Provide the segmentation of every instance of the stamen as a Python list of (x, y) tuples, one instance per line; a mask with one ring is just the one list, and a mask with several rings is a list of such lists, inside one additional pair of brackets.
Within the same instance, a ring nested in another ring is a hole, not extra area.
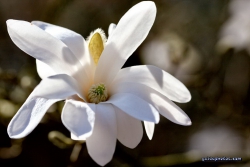
[(89, 90), (88, 94), (88, 98), (91, 103), (95, 103), (98, 104), (99, 102), (103, 102), (107, 100), (108, 99), (108, 95), (106, 87), (103, 83), (99, 83), (101, 84), (92, 85), (90, 89)]
[(95, 63), (96, 64), (97, 64), (102, 53), (104, 49), (106, 41), (107, 40), (105, 34), (102, 29), (96, 29), (95, 31), (90, 34), (90, 35), (87, 39), (89, 49), (90, 53), (90, 54), (92, 57)]

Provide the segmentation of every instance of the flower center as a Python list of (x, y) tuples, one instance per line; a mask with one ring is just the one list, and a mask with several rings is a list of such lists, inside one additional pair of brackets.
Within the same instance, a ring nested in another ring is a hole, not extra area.
[(88, 98), (91, 103), (95, 103), (98, 104), (99, 102), (103, 102), (107, 100), (108, 96), (107, 89), (103, 83), (99, 83), (99, 84), (92, 85), (90, 89), (89, 90), (88, 94)]

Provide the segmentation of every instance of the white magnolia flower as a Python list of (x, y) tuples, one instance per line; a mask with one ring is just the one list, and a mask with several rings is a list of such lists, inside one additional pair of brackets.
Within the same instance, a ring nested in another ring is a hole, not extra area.
[(191, 122), (188, 116), (178, 107), (171, 100), (178, 102), (185, 102), (189, 101), (191, 97), (189, 92), (183, 84), (172, 76), (164, 71), (156, 67), (144, 65), (125, 68), (121, 69), (127, 59), (136, 49), (146, 37), (155, 20), (156, 12), (156, 8), (154, 3), (149, 1), (139, 3), (133, 7), (122, 17), (117, 25), (111, 24), (109, 31), (109, 37), (106, 42), (104, 33), (100, 30), (93, 31), (86, 43), (82, 36), (70, 30), (43, 22), (35, 21), (31, 23), (23, 21), (13, 20), (7, 20), (8, 31), (11, 38), (18, 47), (31, 56), (37, 59), (37, 70), (42, 79), (40, 83), (34, 90), (23, 105), (12, 119), (8, 127), (8, 133), (11, 138), (21, 138), (27, 135), (35, 128), (46, 112), (49, 107), (54, 103), (61, 100), (66, 100), (62, 113), (62, 122), (70, 130), (72, 139), (79, 140), (86, 140), (87, 148), (90, 155), (98, 164), (104, 165), (111, 160), (115, 149), (117, 139), (127, 147), (132, 148), (136, 147), (142, 138), (143, 132), (141, 121), (144, 121), (145, 128), (148, 136), (151, 140), (153, 133), (155, 123), (159, 123), (159, 113), (173, 122), (182, 125), (190, 125)]

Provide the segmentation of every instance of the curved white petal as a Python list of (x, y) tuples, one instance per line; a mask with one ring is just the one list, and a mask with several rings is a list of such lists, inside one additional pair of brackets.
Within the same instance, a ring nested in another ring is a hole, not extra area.
[(86, 99), (84, 95), (82, 93), (80, 87), (75, 79), (66, 74), (56, 74), (58, 75), (51, 76), (47, 78), (45, 78), (40, 82), (39, 87), (38, 87), (34, 90), (35, 96), (38, 96), (50, 99), (54, 99), (58, 98), (63, 99), (72, 95), (78, 94), (77, 95), (86, 101)]
[(135, 148), (140, 142), (142, 138), (143, 134), (143, 130), (142, 126), (141, 121), (134, 118), (119, 109), (119, 108), (115, 108), (115, 110), (117, 121), (117, 137), (120, 142), (124, 145), (130, 148)]
[[(67, 80), (65, 76), (67, 74), (62, 74), (54, 76), (52, 78), (48, 78), (41, 81), (41, 82), (30, 95), (28, 98), (10, 122), (7, 129), (8, 133), (11, 138), (20, 138), (24, 137), (30, 133), (38, 124), (49, 107), (54, 103), (60, 100), (67, 98), (67, 97), (78, 93), (77, 91), (76, 84), (75, 86)], [(64, 83), (68, 81), (68, 84)]]
[(73, 31), (66, 28), (65, 28), (51, 24), (40, 21), (32, 21), (31, 24), (33, 24), (37, 26), (51, 35), (60, 40), (69, 47), (69, 48), (79, 60), (81, 60), (86, 48), (84, 46), (85, 39), (79, 34)]
[(55, 72), (71, 74), (78, 70), (78, 64), (79, 64), (77, 59), (70, 50), (64, 43), (57, 39), (52, 36), (36, 26), (30, 23), (25, 21), (11, 20), (7, 20), (7, 26), (9, 34), (13, 42), (22, 50), (33, 57), (49, 65)]
[(138, 83), (143, 84), (154, 89), (167, 97), (171, 100), (178, 102), (186, 102), (190, 101), (191, 97), (191, 95), (188, 89), (186, 88), (184, 84), (168, 73), (164, 71), (157, 67), (149, 65), (142, 65), (140, 66), (136, 66), (125, 68), (120, 70), (114, 81), (115, 84), (119, 84), (125, 82)]
[[(117, 25), (115, 29), (109, 37), (104, 50), (101, 56), (96, 69), (95, 78), (95, 83), (103, 82), (107, 84), (112, 81), (115, 76), (119, 70), (123, 66), (125, 62), (137, 48), (144, 40), (148, 34), (152, 26), (155, 19), (156, 13), (156, 8), (154, 2), (146, 1), (139, 3), (131, 8), (120, 20)], [(112, 62), (112, 64), (109, 63)]]
[[(51, 24), (40, 21), (32, 21), (31, 23), (37, 26), (43, 30), (61, 41), (68, 46), (68, 47), (73, 53), (81, 63), (84, 67), (82, 70), (85, 70), (87, 75), (91, 74), (90, 73), (89, 71), (94, 70), (90, 68), (91, 64), (91, 60), (86, 43), (86, 42), (83, 37), (79, 34), (73, 31), (66, 28), (65, 28)], [(87, 77), (91, 78), (94, 76), (89, 76)], [(88, 80), (88, 78), (84, 78), (87, 80)], [(86, 77), (84, 76), (82, 75), (82, 77)]]
[(54, 70), (49, 66), (43, 62), (37, 59), (36, 60), (36, 64), (38, 75), (39, 75), (41, 79), (43, 79), (56, 74)]
[(78, 59), (67, 46), (60, 40), (54, 37), (37, 26), (25, 21), (13, 20), (7, 20), (7, 24), (8, 32), (13, 42), (22, 50), (31, 56), (47, 64), (53, 69), (56, 74), (63, 73), (70, 75), (77, 79), (81, 84), (84, 91), (89, 86), (88, 75), (85, 71), (83, 66)]
[(112, 23), (109, 25), (108, 32), (109, 36), (110, 36), (116, 27), (116, 24)]
[(34, 98), (33, 99), (32, 94), (30, 96), (12, 119), (8, 126), (7, 131), (10, 138), (22, 138), (26, 136), (33, 131), (33, 130), (38, 124), (50, 106), (61, 99), (49, 99), (36, 97)]
[(91, 103), (86, 103), (78, 101), (70, 100), (66, 100), (66, 103), (63, 108), (61, 118), (62, 116), (62, 121), (66, 128), (78, 138), (85, 138), (85, 139), (91, 135), (92, 133), (93, 128), (95, 119), (95, 112), (94, 114), (95, 108), (95, 104)]
[(159, 112), (162, 115), (171, 121), (178, 124), (188, 126), (186, 125), (191, 125), (191, 121), (190, 119), (185, 112), (165, 96), (160, 93), (157, 91), (143, 84), (127, 82), (126, 82), (121, 83), (112, 85), (112, 89), (109, 91), (112, 97), (117, 94), (129, 93), (141, 98), (149, 103), (155, 107)]
[(114, 105), (114, 108), (117, 108), (116, 107), (120, 109), (131, 116), (135, 118), (140, 120), (152, 122), (157, 123), (159, 122), (159, 115), (157, 110), (150, 104), (144, 100), (132, 94), (128, 93), (118, 93), (111, 96), (108, 101), (104, 102), (105, 103), (110, 103)]
[(155, 124), (151, 122), (144, 121), (145, 130), (149, 139), (151, 140), (152, 138), (153, 137)]
[(113, 108), (111, 104), (108, 104), (100, 103), (96, 105), (95, 120), (94, 129), (92, 135), (86, 139), (87, 148), (90, 155), (96, 163), (103, 166), (109, 162), (112, 158), (115, 150), (116, 144), (117, 129), (116, 120), (116, 116)]

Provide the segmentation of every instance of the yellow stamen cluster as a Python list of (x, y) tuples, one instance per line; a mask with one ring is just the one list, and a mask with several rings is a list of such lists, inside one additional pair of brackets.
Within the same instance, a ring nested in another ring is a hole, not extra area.
[(92, 85), (90, 89), (89, 88), (88, 96), (89, 102), (98, 104), (99, 102), (103, 102), (107, 100), (108, 98), (108, 96), (107, 89), (103, 83), (99, 83), (101, 84)]

